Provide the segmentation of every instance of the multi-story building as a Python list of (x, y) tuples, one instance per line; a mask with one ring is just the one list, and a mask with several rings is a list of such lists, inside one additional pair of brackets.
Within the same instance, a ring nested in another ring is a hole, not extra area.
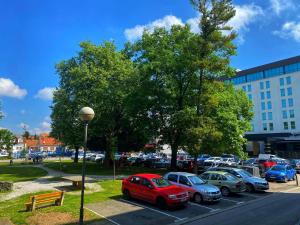
[(57, 140), (54, 138), (49, 136), (49, 134), (41, 134), (37, 137), (32, 137), (25, 140), (25, 144), (27, 149), (31, 151), (37, 151), (52, 152), (57, 151), (55, 150), (63, 144)]
[(236, 76), (230, 79), (236, 88), (244, 90), (253, 104), (254, 117), (252, 123), (252, 131), (245, 134), (249, 142), (247, 150), (251, 154), (256, 155), (260, 153), (270, 152), (285, 157), (300, 157), (300, 56), (282, 60), (256, 67), (237, 72)]

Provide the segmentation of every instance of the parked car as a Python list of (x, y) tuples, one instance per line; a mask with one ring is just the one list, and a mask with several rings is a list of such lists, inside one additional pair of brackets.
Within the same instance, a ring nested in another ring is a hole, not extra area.
[(153, 168), (169, 168), (171, 164), (170, 160), (164, 159), (160, 159), (160, 160), (153, 162), (152, 167)]
[(258, 166), (258, 159), (256, 158), (249, 158), (251, 159), (246, 159), (248, 160), (243, 161), (242, 165), (249, 166)]
[(207, 154), (204, 154), (200, 155), (197, 159), (197, 161), (201, 161), (199, 162), (204, 161), (212, 156), (209, 155)]
[(217, 164), (220, 166), (237, 166), (237, 164), (234, 159), (235, 158), (223, 158), (222, 161), (221, 161)]
[(209, 162), (218, 163), (222, 161), (222, 158), (220, 157), (211, 157), (207, 159), (203, 162)]
[(258, 162), (259, 168), (260, 168), (262, 172), (264, 172), (271, 168), (273, 166), (277, 164), (277, 162), (270, 159), (259, 159)]
[(165, 175), (164, 178), (170, 181), (171, 183), (184, 188), (188, 190), (190, 198), (191, 199), (197, 203), (200, 203), (204, 201), (210, 201), (208, 202), (219, 201), (221, 198), (221, 193), (219, 188), (213, 185), (209, 184), (196, 175), (191, 173), (179, 172), (170, 172)]
[(246, 187), (242, 180), (226, 172), (220, 171), (207, 171), (201, 175), (201, 178), (206, 181), (210, 184), (214, 185), (220, 188), (221, 192), (223, 196), (227, 196), (231, 193), (240, 193), (245, 191)]
[(172, 184), (167, 180), (162, 177), (162, 176), (154, 174), (137, 174), (129, 177), (123, 180), (122, 185), (122, 190), (124, 197), (128, 198), (132, 197), (133, 198), (143, 200), (155, 204), (161, 208), (179, 206), (185, 206), (189, 199), (189, 194), (185, 189)]
[(223, 167), (216, 167), (214, 168), (210, 168), (209, 171), (222, 171), (227, 172), (235, 176), (240, 179), (244, 182), (246, 186), (246, 190), (249, 192), (258, 191), (264, 191), (269, 189), (269, 185), (267, 181), (265, 179), (258, 177), (254, 176), (248, 172), (242, 169), (237, 168)]
[(193, 168), (193, 161), (191, 160), (181, 160), (177, 161), (177, 170), (179, 171), (192, 172)]
[(293, 166), (291, 167), (295, 169), (297, 173), (300, 173), (300, 159), (292, 159), (291, 161), (290, 159), (290, 165)]
[(277, 165), (276, 165), (271, 168), (266, 172), (265, 177), (267, 181), (273, 181), (271, 180), (287, 182), (290, 180), (295, 180), (296, 170), (291, 167), (293, 166), (287, 165), (283, 165), (279, 164)]

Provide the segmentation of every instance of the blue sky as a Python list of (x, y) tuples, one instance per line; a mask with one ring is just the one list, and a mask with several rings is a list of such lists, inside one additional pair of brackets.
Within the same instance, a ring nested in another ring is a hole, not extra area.
[[(164, 26), (168, 28), (173, 24), (189, 23), (196, 32), (195, 22), (198, 15), (189, 3), (189, 0), (128, 0), (124, 1), (114, 0), (107, 1), (91, 0), (82, 1), (76, 0), (53, 0), (49, 1), (31, 0), (0, 0), (1, 5), (0, 11), (0, 99), (5, 118), (0, 121), (0, 127), (10, 129), (16, 133), (21, 133), (24, 126), (32, 133), (47, 132), (50, 128), (50, 109), (52, 92), (58, 84), (58, 78), (54, 68), (56, 63), (74, 56), (79, 50), (78, 46), (81, 41), (88, 40), (97, 44), (107, 40), (114, 40), (118, 47), (122, 48), (123, 43), (128, 40), (133, 41), (138, 38), (145, 27), (150, 30), (155, 26)], [(300, 51), (300, 17), (297, 13), (300, 8), (300, 2), (296, 0), (258, 0), (254, 1), (244, 0), (235, 0), (234, 3), (237, 13), (230, 23), (239, 34), (236, 44), (238, 45), (238, 55), (232, 58), (232, 66), (240, 69), (244, 69), (270, 62), (298, 55)]]

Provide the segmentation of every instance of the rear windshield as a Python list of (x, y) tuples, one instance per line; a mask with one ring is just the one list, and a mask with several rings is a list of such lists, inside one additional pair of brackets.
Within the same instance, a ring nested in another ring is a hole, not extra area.
[(171, 183), (167, 180), (161, 177), (162, 178), (153, 178), (152, 181), (155, 185), (155, 186), (159, 188), (171, 186)]

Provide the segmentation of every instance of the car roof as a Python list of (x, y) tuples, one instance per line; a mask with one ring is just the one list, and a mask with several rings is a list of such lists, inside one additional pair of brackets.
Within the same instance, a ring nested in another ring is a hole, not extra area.
[(182, 172), (170, 172), (166, 174), (173, 174), (187, 176), (196, 176), (196, 175), (192, 173)]
[(153, 178), (159, 178), (163, 176), (156, 174), (135, 174), (131, 176), (138, 176), (144, 178), (152, 179)]
[(208, 171), (204, 173), (208, 173), (219, 174), (223, 175), (228, 174), (228, 172), (220, 171)]

